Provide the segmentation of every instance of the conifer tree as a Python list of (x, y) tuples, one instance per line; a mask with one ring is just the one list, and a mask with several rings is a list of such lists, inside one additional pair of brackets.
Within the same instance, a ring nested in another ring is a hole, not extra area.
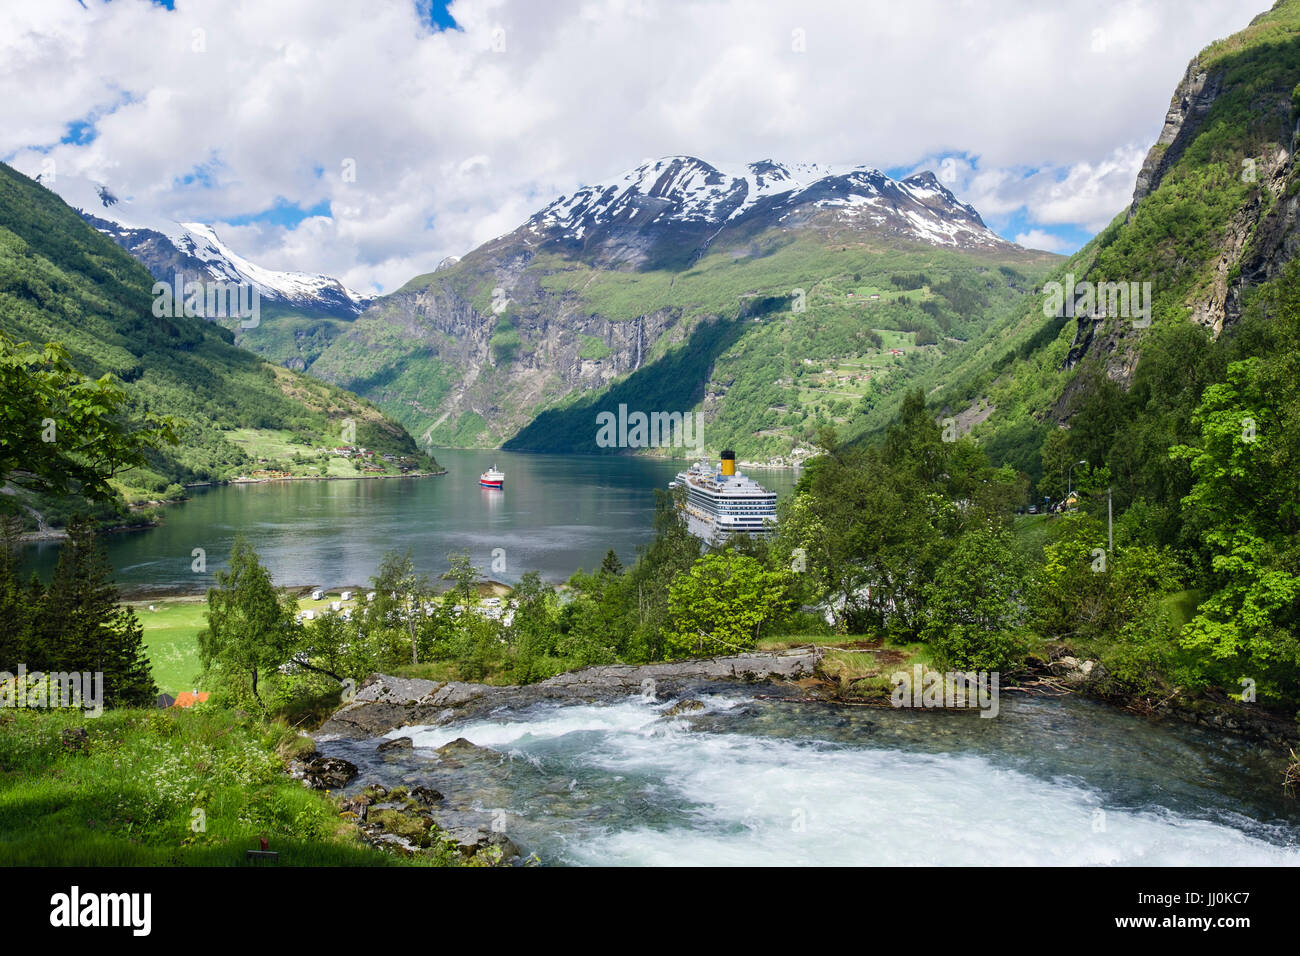
[(16, 546), (19, 525), (16, 519), (10, 518), (0, 523), (0, 670), (14, 672), (18, 663), (23, 660), (31, 622), (31, 611), (26, 590), (18, 577)]
[(62, 547), (53, 579), (42, 604), (40, 637), (44, 640), (44, 658), (40, 666), (50, 670), (103, 673), (105, 703), (110, 706), (145, 706), (151, 703), (157, 691), (144, 650), (143, 630), (133, 610), (120, 606), (120, 595), (112, 580), (112, 568), (88, 518), (75, 518), (68, 525), (69, 538)]

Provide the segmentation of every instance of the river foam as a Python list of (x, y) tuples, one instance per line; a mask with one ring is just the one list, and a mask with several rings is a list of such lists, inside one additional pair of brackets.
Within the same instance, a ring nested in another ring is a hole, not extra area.
[(1103, 789), (1043, 766), (1041, 775), (997, 759), (996, 753), (936, 752), (804, 736), (770, 736), (728, 715), (746, 711), (744, 697), (705, 696), (706, 712), (681, 719), (663, 719), (665, 706), (634, 697), (610, 704), (548, 704), (520, 713), (437, 727), (405, 728), (389, 736), (411, 735), (417, 747), (436, 747), (459, 737), (522, 758), (551, 774), (574, 780), (569, 789), (603, 805), (597, 815), (547, 814), (533, 798), (511, 811), (529, 819), (530, 847), (550, 862), (582, 864), (683, 865), (1300, 865), (1295, 828), (1273, 826), (1223, 812), (1216, 815), (1174, 810), (1153, 797), (1138, 805), (1119, 805)]

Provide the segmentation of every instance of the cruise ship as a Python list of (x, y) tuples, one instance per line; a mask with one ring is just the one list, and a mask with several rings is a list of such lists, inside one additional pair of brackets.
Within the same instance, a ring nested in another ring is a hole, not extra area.
[(720, 544), (736, 533), (765, 536), (771, 533), (776, 517), (776, 493), (766, 489), (750, 478), (736, 471), (734, 451), (723, 450), (719, 466), (712, 468), (704, 461), (697, 462), (670, 483), (670, 489), (684, 487), (687, 492), (684, 504), (689, 532), (713, 545)]

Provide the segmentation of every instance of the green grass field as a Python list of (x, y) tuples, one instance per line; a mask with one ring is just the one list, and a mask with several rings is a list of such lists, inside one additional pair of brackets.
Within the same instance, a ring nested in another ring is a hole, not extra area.
[[(204, 689), (197, 678), (200, 670), (197, 641), (198, 632), (205, 626), (206, 603), (202, 597), (131, 603), (142, 623), (147, 652), (160, 693), (176, 694), (181, 691)], [(157, 610), (149, 611), (150, 605)]]
[[(286, 471), (293, 476), (310, 477), (355, 477), (359, 475), (380, 473), (394, 475), (402, 473), (397, 462), (384, 462), (381, 456), (364, 460), (360, 470), (355, 466), (358, 460), (332, 455), (323, 458), (320, 448), (294, 441), (292, 433), (284, 430), (240, 428), (228, 433), (228, 439), (257, 463), (245, 470), (251, 473), (257, 469)], [(342, 442), (341, 436), (335, 443)]]
[[(197, 635), (206, 624), (206, 599), (201, 596), (130, 602), (142, 624), (147, 652), (153, 668), (153, 675), (160, 692), (174, 695), (181, 691), (204, 690), (199, 674), (201, 668), (198, 654)], [(305, 596), (297, 602), (300, 609), (321, 612), (340, 599), (340, 591), (334, 590), (316, 602)], [(355, 597), (342, 605), (355, 606), (357, 601)], [(357, 596), (366, 594), (363, 588)]]

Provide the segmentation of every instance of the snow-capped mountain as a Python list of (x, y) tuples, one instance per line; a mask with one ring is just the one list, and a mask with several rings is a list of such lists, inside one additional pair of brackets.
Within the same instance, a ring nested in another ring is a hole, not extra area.
[(264, 302), (276, 302), (304, 310), (342, 316), (358, 316), (375, 296), (359, 294), (328, 275), (270, 270), (249, 261), (227, 246), (210, 226), (199, 222), (175, 222), (144, 210), (130, 200), (118, 197), (108, 186), (83, 177), (61, 175), (47, 185), (95, 228), (108, 236), (143, 263), (158, 280), (171, 282), (179, 272), (189, 281), (250, 282)]
[(806, 164), (783, 165), (767, 159), (740, 167), (714, 166), (692, 157), (678, 156), (646, 162), (611, 181), (585, 186), (570, 196), (562, 197), (535, 214), (523, 228), (545, 243), (552, 243), (606, 264), (639, 267), (680, 261), (684, 248), (699, 256), (707, 249), (767, 228), (823, 224), (873, 233), (885, 237), (964, 249), (1002, 249), (1014, 246), (988, 229), (974, 208), (958, 200), (928, 171), (896, 181), (877, 169)]
[[(419, 440), (448, 445), (518, 443), (520, 449), (601, 452), (587, 435), (587, 415), (599, 400), (654, 402), (648, 408), (701, 408), (711, 423), (731, 414), (727, 441), (802, 442), (797, 430), (812, 422), (798, 388), (781, 371), (789, 361), (803, 371), (838, 347), (842, 356), (868, 356), (881, 329), (903, 334), (918, 360), (867, 373), (873, 381), (895, 373), (894, 389), (1024, 296), (1053, 257), (1002, 240), (928, 171), (896, 180), (873, 168), (763, 162), (725, 168), (680, 155), (643, 163), (625, 174), (560, 196), (510, 231), (408, 282), (349, 324), (308, 366), (312, 374), (363, 394), (407, 424)], [(652, 269), (672, 273), (668, 282), (642, 282), (636, 273)], [(802, 311), (794, 306), (796, 291), (808, 298)], [(832, 401), (849, 403), (848, 394), (835, 392)]]

